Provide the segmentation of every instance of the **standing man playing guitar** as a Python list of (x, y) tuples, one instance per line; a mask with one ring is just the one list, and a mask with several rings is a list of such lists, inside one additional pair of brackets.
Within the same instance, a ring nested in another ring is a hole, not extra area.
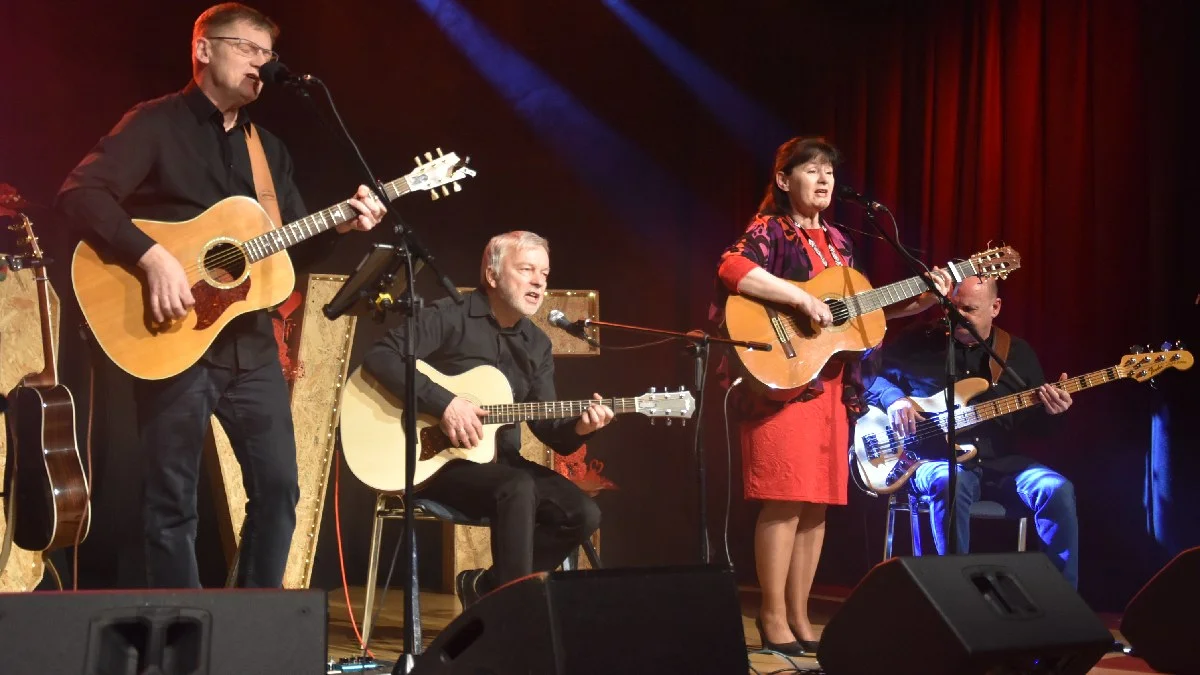
[[(492, 568), (461, 571), (455, 581), (456, 593), (464, 608), (500, 585), (538, 571), (552, 570), (599, 527), (600, 510), (593, 500), (563, 475), (520, 457), (521, 430), (516, 425), (502, 427), (496, 438), (496, 462), (481, 464), (459, 459), (449, 462), (417, 489), (415, 496), (444, 504), (472, 518), (488, 518), (491, 525)], [(552, 345), (546, 334), (527, 318), (536, 313), (544, 301), (549, 271), (549, 243), (532, 232), (516, 231), (494, 236), (483, 251), (479, 287), (458, 304), (445, 297), (422, 311), (412, 349), (417, 357), (447, 375), (456, 375), (481, 365), (495, 366), (505, 375), (516, 402), (556, 401)], [(453, 446), (473, 448), (480, 443), (486, 411), (418, 373), (416, 387), (419, 410), (440, 417), (440, 429)], [(615, 412), (597, 401), (576, 418), (530, 421), (529, 427), (542, 442), (561, 454), (573, 453), (594, 432), (608, 424)], [(403, 359), (407, 330), (404, 324), (385, 335), (367, 354), (362, 367), (394, 396), (404, 397), (406, 376)]]
[[(1035, 392), (1042, 405), (994, 419), (964, 431), (956, 442), (977, 446), (977, 456), (959, 467), (955, 503), (958, 554), (969, 552), (970, 504), (984, 498), (1033, 511), (1036, 529), (1046, 554), (1072, 585), (1078, 585), (1078, 528), (1074, 487), (1065, 477), (1045, 466), (1015, 452), (1021, 436), (1047, 435), (1057, 423), (1057, 417), (1072, 406), (1072, 396), (1065, 390), (1047, 383), (1037, 356), (1026, 341), (1009, 335), (992, 323), (1002, 307), (997, 282), (970, 277), (959, 284), (951, 300), (988, 343)], [(869, 404), (887, 411), (897, 435), (917, 435), (920, 415), (910, 397), (934, 396), (945, 387), (946, 336), (944, 322), (910, 327), (880, 352), (878, 372), (871, 380), (866, 397)], [(958, 378), (983, 377), (993, 382), (989, 390), (973, 401), (978, 403), (1022, 391), (1009, 373), (1003, 373), (965, 328), (956, 327), (953, 337)], [(946, 554), (947, 535), (948, 460), (934, 460), (918, 465), (910, 481), (910, 489), (931, 499), (930, 511), (936, 548), (942, 554)], [(923, 455), (946, 456), (944, 438), (939, 432), (935, 446)]]
[[(850, 410), (861, 410), (860, 353), (832, 357), (816, 378), (798, 389), (768, 391), (761, 387), (737, 389), (745, 497), (764, 502), (755, 527), (755, 560), (763, 600), (757, 622), (763, 647), (789, 655), (815, 653), (818, 645), (807, 605), (824, 538), (826, 505), (847, 503), (848, 468), (845, 455), (849, 442)], [(781, 307), (798, 322), (830, 328), (834, 320), (829, 305), (792, 282), (805, 282), (829, 268), (854, 266), (851, 239), (820, 216), (832, 203), (839, 152), (821, 138), (793, 138), (778, 148), (772, 178), (758, 212), (741, 237), (723, 253), (718, 273), (718, 297), (709, 317), (719, 324), (726, 318), (720, 309), (732, 292)], [(931, 306), (936, 300), (927, 293), (883, 309), (886, 318), (915, 314)], [(935, 267), (932, 278), (944, 293), (952, 287), (951, 276)]]
[[(179, 260), (130, 221), (134, 218), (175, 221), (193, 218), (222, 199), (235, 195), (258, 196), (262, 207), (292, 221), (306, 212), (294, 181), (291, 157), (278, 138), (252, 125), (244, 107), (258, 98), (263, 85), (259, 69), (278, 55), (271, 49), (279, 33), (278, 25), (256, 10), (234, 2), (209, 7), (195, 22), (191, 47), (194, 78), (183, 91), (136, 105), (69, 175), (59, 193), (59, 209), (120, 263), (140, 268), (154, 323), (168, 327), (202, 306), (193, 296), (184, 267), (196, 261)], [(288, 389), (282, 373), (270, 319), (264, 310), (238, 316), (222, 331), (197, 363), (173, 377), (135, 381), (138, 434), (147, 465), (143, 512), (148, 581), (151, 587), (200, 587), (194, 543), (197, 530), (197, 482), (203, 444), (211, 415), (215, 413), (226, 431), (242, 469), (248, 499), (237, 578), (239, 587), (280, 587), (293, 530), (298, 492), (295, 444)], [(339, 231), (372, 229), (385, 211), (364, 185), (348, 203), (358, 212), (356, 220), (337, 226)]]

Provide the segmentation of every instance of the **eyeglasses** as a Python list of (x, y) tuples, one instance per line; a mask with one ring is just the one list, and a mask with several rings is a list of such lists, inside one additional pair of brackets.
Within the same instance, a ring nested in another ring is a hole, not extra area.
[(251, 58), (261, 54), (265, 58), (267, 62), (276, 61), (280, 58), (277, 52), (264, 48), (249, 40), (243, 38), (214, 36), (208, 36), (207, 39), (214, 40), (226, 40), (240, 53), (245, 56)]

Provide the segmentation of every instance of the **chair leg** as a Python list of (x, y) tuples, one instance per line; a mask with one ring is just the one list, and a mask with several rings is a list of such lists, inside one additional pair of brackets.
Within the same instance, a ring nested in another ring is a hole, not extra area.
[(1018, 528), (1018, 535), (1017, 552), (1025, 552), (1027, 548), (1027, 517), (1023, 517), (1019, 519)]
[(923, 555), (920, 521), (920, 505), (918, 499), (913, 495), (909, 495), (909, 501), (910, 523), (910, 531), (913, 555), (918, 557)]
[(892, 507), (892, 502), (889, 500), (885, 530), (885, 537), (883, 557), (884, 562), (892, 558), (895, 521), (895, 511)]
[(366, 593), (363, 612), (362, 625), (362, 639), (364, 645), (368, 644), (373, 625), (373, 617), (382, 534), (382, 529), (384, 518), (383, 513), (386, 506), (386, 495), (379, 493), (377, 497), (372, 534), (366, 583)]
[(591, 537), (582, 544), (583, 550), (587, 558), (592, 569), (601, 569), (601, 562), (598, 554), (592, 542)]

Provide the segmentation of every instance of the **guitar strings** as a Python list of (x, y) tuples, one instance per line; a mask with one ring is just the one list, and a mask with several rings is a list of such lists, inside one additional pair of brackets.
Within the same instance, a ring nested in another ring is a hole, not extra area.
[[(1035, 402), (1028, 406), (1020, 406), (1019, 401), (1020, 397), (1032, 394), (1033, 390), (1027, 390), (989, 401), (984, 402), (956, 411), (956, 427), (960, 424), (964, 427), (980, 423), (990, 418), (980, 419), (980, 406), (988, 405), (1005, 409), (993, 417), (1007, 414), (1026, 407), (1031, 408), (1042, 405), (1040, 399), (1034, 399)], [(945, 435), (946, 429), (940, 420), (946, 416), (946, 411), (924, 413), (929, 417), (918, 421), (918, 430), (915, 434), (903, 437), (898, 440), (879, 445), (880, 449), (890, 451), (897, 455), (909, 441), (918, 442)], [(1111, 381), (1123, 377), (1117, 368), (1108, 368), (1051, 384), (1071, 394), (1092, 386), (1089, 381), (1095, 375), (1103, 378), (1101, 382)], [(1018, 403), (1013, 408), (1008, 408), (1012, 403)]]
[[(245, 248), (246, 242), (231, 244), (233, 250), (224, 251), (211, 259), (184, 267), (185, 272), (189, 273), (189, 281), (192, 281), (190, 272), (197, 272), (214, 267), (218, 267), (235, 262), (242, 258), (249, 258)], [(315, 234), (320, 234), (346, 222), (351, 222), (352, 218), (337, 223), (331, 212), (336, 208), (340, 214), (344, 208), (356, 215), (361, 215), (345, 200), (316, 213), (326, 213), (330, 215), (326, 219), (333, 224)], [(399, 185), (403, 182), (407, 183), (408, 175), (384, 185), (383, 190), (390, 199), (395, 199), (409, 193), (412, 189), (400, 191)], [(310, 215), (277, 228), (272, 229), (247, 241), (252, 241), (257, 238), (274, 232), (279, 233), (285, 229), (296, 235), (301, 232), (299, 224), (317, 214)], [(307, 234), (293, 242), (289, 246), (316, 235)], [(389, 188), (396, 194), (389, 194)]]

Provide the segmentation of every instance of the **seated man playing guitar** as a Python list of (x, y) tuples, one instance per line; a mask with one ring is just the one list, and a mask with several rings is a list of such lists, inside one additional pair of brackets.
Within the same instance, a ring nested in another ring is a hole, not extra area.
[[(564, 476), (520, 457), (521, 432), (516, 425), (502, 427), (496, 438), (497, 460), (483, 465), (459, 459), (448, 463), (416, 490), (419, 497), (440, 502), (471, 517), (490, 519), (493, 568), (461, 571), (455, 581), (456, 592), (464, 608), (495, 587), (538, 571), (552, 570), (599, 526), (600, 511), (596, 503)], [(498, 368), (509, 382), (515, 402), (555, 401), (554, 365), (549, 337), (527, 318), (537, 312), (544, 300), (549, 269), (549, 242), (532, 232), (515, 231), (495, 236), (483, 250), (479, 287), (459, 304), (445, 297), (421, 312), (413, 350), (418, 359), (451, 376), (485, 364)], [(454, 446), (475, 447), (481, 442), (485, 410), (417, 373), (418, 410), (440, 416), (440, 429)], [(596, 402), (576, 418), (530, 421), (530, 428), (538, 438), (559, 453), (568, 454), (579, 448), (589, 435), (609, 423), (615, 413), (607, 406)], [(404, 363), (406, 328), (404, 324), (385, 335), (367, 354), (362, 367), (393, 395), (404, 396), (406, 381)]]
[[(971, 427), (956, 438), (959, 445), (970, 443), (979, 449), (976, 456), (958, 467), (956, 507), (957, 553), (966, 554), (969, 548), (969, 510), (973, 502), (986, 499), (1032, 510), (1044, 551), (1072, 585), (1078, 586), (1078, 527), (1073, 483), (1051, 469), (1014, 451), (1021, 436), (1046, 435), (1056, 424), (1056, 418), (1073, 404), (1069, 392), (1046, 382), (1040, 363), (1028, 343), (992, 325), (1002, 306), (997, 281), (972, 277), (961, 282), (951, 299), (982, 337), (1030, 387), (1035, 387), (1041, 405)], [(911, 327), (882, 349), (874, 377), (868, 377), (867, 403), (886, 410), (898, 435), (919, 435), (918, 424), (923, 418), (910, 398), (933, 396), (945, 387), (946, 326), (942, 321)], [(958, 378), (985, 377), (992, 385), (975, 402), (991, 400), (1023, 390), (1007, 372), (1003, 372), (963, 327), (956, 327), (953, 337)], [(948, 462), (942, 459), (921, 463), (912, 475), (910, 490), (932, 499), (930, 508), (935, 544), (940, 554), (946, 553), (947, 533)], [(944, 437), (938, 433), (927, 448), (917, 448), (923, 457), (945, 457)]]

